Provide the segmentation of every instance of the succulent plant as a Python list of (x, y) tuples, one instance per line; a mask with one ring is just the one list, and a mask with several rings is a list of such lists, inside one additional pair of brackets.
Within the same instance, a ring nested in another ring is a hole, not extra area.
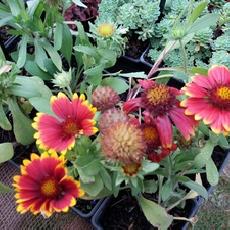
[(212, 30), (210, 28), (206, 28), (208, 29), (205, 29), (196, 33), (195, 34), (193, 38), (193, 41), (199, 44), (199, 46), (203, 46), (203, 47), (207, 48), (207, 44), (209, 44), (212, 38), (212, 34), (213, 34)]
[(221, 7), (225, 4), (225, 0), (210, 0), (209, 4), (212, 6), (217, 7)]
[(218, 65), (224, 65), (228, 67), (229, 69), (230, 67), (230, 54), (226, 51), (223, 50), (219, 51), (213, 52), (212, 58), (210, 60), (210, 64), (213, 65), (213, 64)]
[(169, 1), (171, 2), (170, 6), (171, 12), (171, 14), (177, 15), (177, 16), (189, 6), (189, 1), (187, 0), (173, 0)]
[(117, 122), (111, 125), (101, 137), (101, 142), (102, 152), (107, 159), (114, 160), (118, 161), (122, 163), (127, 164), (134, 162), (139, 163), (144, 156), (146, 148), (145, 143), (143, 139), (143, 134), (141, 129), (127, 121), (128, 122)]
[(159, 56), (161, 52), (155, 49), (150, 49), (148, 53), (148, 57), (150, 57), (153, 62), (156, 61)]
[(93, 105), (100, 111), (104, 111), (108, 109), (112, 108), (118, 103), (120, 99), (119, 96), (116, 91), (112, 88), (108, 86), (103, 86), (96, 88), (92, 95)]
[(164, 37), (170, 30), (173, 24), (173, 20), (170, 20), (165, 18), (159, 23), (157, 23), (154, 29), (154, 33), (155, 37)]
[(217, 51), (220, 50), (230, 51), (230, 35), (226, 33), (225, 33), (219, 37), (213, 42), (212, 47), (213, 49)]

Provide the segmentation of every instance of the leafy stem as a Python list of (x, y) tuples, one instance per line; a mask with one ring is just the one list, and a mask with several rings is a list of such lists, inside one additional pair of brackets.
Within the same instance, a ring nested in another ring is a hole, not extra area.
[(185, 46), (183, 44), (181, 39), (179, 39), (179, 41), (181, 52), (183, 58), (184, 64), (185, 73), (187, 73), (188, 72), (187, 67), (187, 54), (185, 48)]

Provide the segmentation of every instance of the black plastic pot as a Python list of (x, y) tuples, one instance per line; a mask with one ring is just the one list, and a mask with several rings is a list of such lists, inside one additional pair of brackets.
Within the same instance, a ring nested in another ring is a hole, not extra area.
[[(92, 219), (92, 223), (95, 229), (99, 230), (103, 230), (104, 229), (102, 224), (103, 222), (104, 215), (112, 200), (112, 198), (111, 197), (107, 197), (103, 202), (100, 207), (95, 214)], [(187, 216), (190, 218), (194, 217), (197, 213), (202, 205), (203, 205), (205, 201), (204, 198), (203, 198), (199, 196), (194, 199), (190, 205), (190, 210)], [(219, 169), (219, 173), (221, 173), (228, 162), (229, 160), (230, 162), (230, 151), (228, 151), (226, 157), (221, 165)], [(182, 230), (186, 230), (188, 229), (190, 224), (188, 222), (184, 222), (184, 223), (180, 229)], [(210, 194), (213, 192), (214, 188), (212, 186), (207, 189), (208, 190), (208, 194)]]
[(73, 208), (72, 206), (72, 211), (79, 215), (81, 217), (89, 220), (90, 222), (91, 220), (91, 219), (95, 214), (100, 207), (104, 200), (105, 199), (102, 199), (98, 200), (94, 200), (91, 202), (95, 202), (95, 206), (94, 207), (90, 212), (86, 213), (83, 212), (79, 209), (74, 206)]
[(152, 64), (145, 60), (145, 57), (148, 52), (150, 48), (149, 46), (144, 52), (141, 57), (140, 59), (141, 63), (142, 63), (151, 68), (152, 68), (153, 64)]
[[(193, 209), (190, 215), (189, 214), (189, 218), (191, 218), (195, 216), (198, 212), (201, 207), (205, 202), (205, 199), (203, 197), (199, 196), (196, 202), (196, 206)], [(220, 174), (224, 171), (223, 170), (228, 163), (229, 163), (230, 159), (230, 150), (229, 150), (226, 157), (221, 165), (221, 166), (219, 170), (219, 174)], [(213, 191), (215, 187), (211, 186), (207, 189), (208, 191), (209, 196)], [(182, 229), (183, 230), (187, 230), (190, 224), (187, 222)]]

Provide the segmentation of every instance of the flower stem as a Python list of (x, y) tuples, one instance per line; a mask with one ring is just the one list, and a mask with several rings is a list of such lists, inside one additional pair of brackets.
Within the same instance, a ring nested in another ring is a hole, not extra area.
[(179, 39), (179, 42), (182, 55), (184, 63), (185, 74), (186, 73), (188, 72), (187, 67), (187, 54), (185, 48), (185, 46), (183, 44), (181, 39)]

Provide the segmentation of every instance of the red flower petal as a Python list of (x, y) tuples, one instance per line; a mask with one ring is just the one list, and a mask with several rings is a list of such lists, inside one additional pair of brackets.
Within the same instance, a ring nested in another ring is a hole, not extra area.
[(222, 85), (229, 84), (230, 82), (230, 71), (224, 66), (215, 66), (210, 69), (209, 68), (208, 75), (210, 79), (211, 80), (217, 83), (215, 84), (217, 85)]
[(197, 123), (192, 116), (189, 117), (185, 115), (185, 110), (180, 108), (175, 108), (171, 110), (169, 114), (170, 114), (170, 117), (175, 125), (187, 141), (188, 140), (189, 140), (191, 135), (194, 135), (194, 131), (197, 124)]
[(156, 83), (152, 80), (140, 80), (138, 81), (142, 88), (144, 89), (148, 89), (154, 86), (155, 84)]
[(51, 107), (53, 111), (56, 115), (64, 120), (68, 118), (68, 117), (72, 117), (73, 113), (72, 103), (71, 102), (68, 98), (68, 97), (63, 94), (64, 93), (59, 93), (57, 97), (53, 96), (51, 99)]
[(155, 120), (155, 124), (157, 127), (159, 134), (161, 143), (164, 148), (170, 148), (172, 145), (173, 134), (172, 131), (172, 125), (168, 117), (169, 116), (158, 116)]
[(79, 196), (79, 189), (75, 181), (71, 178), (63, 178), (65, 179), (61, 180), (60, 185), (63, 189), (65, 191), (72, 195), (72, 196), (77, 197)]
[(123, 104), (123, 108), (124, 112), (128, 113), (133, 112), (137, 110), (141, 107), (141, 100), (142, 102), (141, 98), (133, 98), (135, 99), (131, 99), (126, 102)]

